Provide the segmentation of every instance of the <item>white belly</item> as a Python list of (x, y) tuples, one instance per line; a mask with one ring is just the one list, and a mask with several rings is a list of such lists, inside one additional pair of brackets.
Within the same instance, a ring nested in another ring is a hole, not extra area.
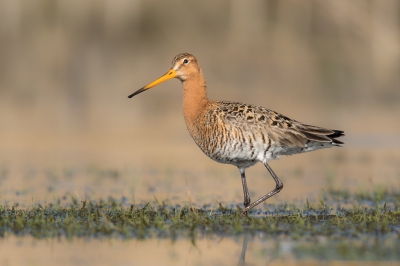
[(244, 141), (240, 141), (232, 138), (218, 146), (213, 152), (208, 153), (204, 151), (207, 156), (216, 161), (221, 163), (230, 164), (234, 165), (240, 168), (246, 168), (254, 165), (258, 162), (265, 162), (280, 157), (273, 155), (271, 147), (268, 141), (264, 142), (252, 139), (251, 141), (246, 137)]

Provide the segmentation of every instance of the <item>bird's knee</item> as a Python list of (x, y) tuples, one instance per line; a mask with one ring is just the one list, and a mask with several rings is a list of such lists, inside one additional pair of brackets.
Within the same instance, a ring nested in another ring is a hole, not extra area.
[(284, 183), (280, 182), (276, 184), (276, 188), (277, 192), (280, 192), (283, 188), (283, 184)]

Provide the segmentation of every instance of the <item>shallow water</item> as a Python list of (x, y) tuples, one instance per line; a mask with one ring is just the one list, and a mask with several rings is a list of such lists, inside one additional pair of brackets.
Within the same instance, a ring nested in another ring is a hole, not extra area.
[[(6, 159), (0, 167), (0, 201), (9, 205), (17, 204), (24, 208), (36, 203), (44, 204), (56, 201), (65, 202), (74, 197), (80, 200), (91, 199), (95, 200), (108, 198), (121, 199), (128, 204), (136, 204), (155, 201), (183, 205), (191, 203), (197, 206), (209, 205), (218, 207), (218, 203), (229, 205), (242, 204), (243, 195), (239, 172), (235, 167), (216, 163), (207, 158), (193, 147), (193, 154), (184, 153), (185, 145), (169, 156), (161, 150), (159, 154), (150, 155), (145, 149), (142, 154), (143, 164), (137, 162), (133, 159), (134, 164), (101, 162), (95, 164), (75, 163), (52, 164), (46, 163), (20, 163), (17, 159), (8, 164)], [(318, 200), (329, 189), (345, 190), (351, 193), (373, 191), (379, 188), (392, 190), (400, 186), (400, 149), (378, 149), (336, 148), (338, 149), (323, 150), (312, 153), (287, 157), (271, 162), (271, 166), (284, 183), (284, 189), (278, 194), (267, 201), (267, 203), (275, 203), (312, 200)], [(267, 170), (260, 164), (246, 171), (251, 198), (254, 200), (270, 191), (275, 185)], [(51, 156), (47, 155), (41, 158), (51, 161)], [(152, 156), (151, 162), (145, 159)], [(97, 158), (95, 154), (91, 158)]]
[[(395, 228), (392, 234), (377, 236), (370, 234), (356, 237), (350, 236), (332, 241), (323, 236), (310, 238), (306, 237), (295, 238), (281, 235), (274, 238), (265, 234), (245, 232), (236, 236), (218, 235), (199, 236), (194, 240), (180, 236), (175, 240), (151, 237), (143, 240), (130, 239), (124, 240), (106, 237), (93, 239), (75, 238), (67, 240), (63, 237), (38, 240), (29, 236), (19, 237), (7, 235), (0, 240), (0, 245), (7, 248), (0, 249), (0, 265), (41, 265), (45, 264), (74, 265), (161, 265), (235, 265), (244, 261), (248, 265), (284, 265), (291, 264), (318, 265), (322, 261), (328, 261), (334, 265), (357, 261), (378, 261), (384, 265), (399, 260), (399, 231)], [(57, 203), (61, 205), (70, 203), (72, 198), (79, 202), (86, 199), (95, 200), (113, 198), (119, 201), (125, 207), (133, 203), (158, 202), (165, 201), (172, 204), (202, 206), (212, 209), (218, 208), (218, 202), (233, 208), (242, 204), (242, 192), (238, 173), (231, 167), (215, 164), (212, 161), (203, 168), (188, 163), (178, 166), (159, 163), (160, 167), (136, 168), (127, 166), (123, 168), (113, 168), (89, 166), (55, 167), (31, 167), (17, 169), (4, 166), (0, 180), (0, 195), (3, 202), (18, 209), (29, 208), (37, 204)], [(399, 184), (399, 150), (368, 150), (348, 149), (344, 151), (331, 149), (328, 153), (324, 152), (284, 158), (271, 164), (275, 171), (280, 174), (285, 186), (282, 192), (259, 207), (265, 213), (252, 215), (269, 215), (276, 210), (271, 204), (279, 204), (281, 214), (290, 213), (290, 204), (295, 203), (299, 206), (305, 206), (308, 198), (313, 203), (324, 200), (329, 188), (331, 197), (335, 190), (358, 195), (356, 200), (360, 206), (373, 206), (378, 203), (382, 206), (386, 201), (388, 209), (393, 209), (399, 200), (381, 195), (379, 191), (395, 191)], [(256, 198), (275, 185), (262, 166), (249, 170), (249, 185), (252, 198)], [(331, 214), (340, 213), (340, 208), (354, 207), (354, 197), (346, 198), (346, 193), (341, 193), (339, 201), (331, 200), (326, 202)], [(302, 164), (308, 161), (317, 163), (307, 167)], [(367, 198), (375, 190), (374, 199)]]
[[(246, 234), (239, 237), (219, 237), (198, 239), (194, 242), (184, 238), (173, 241), (166, 239), (158, 239), (154, 238), (143, 240), (93, 239), (74, 239), (69, 241), (62, 238), (58, 239), (39, 240), (28, 237), (21, 238), (13, 236), (9, 236), (0, 240), (0, 245), (7, 248), (0, 249), (0, 265), (121, 265), (319, 265), (323, 261), (329, 261), (329, 265), (396, 265), (394, 260), (399, 259), (397, 252), (398, 248), (382, 241), (379, 249), (375, 252), (377, 245), (370, 241), (366, 244), (359, 240), (348, 240), (342, 243), (328, 243), (322, 238), (314, 244), (303, 240), (297, 241), (290, 240), (283, 237), (272, 239), (262, 234), (253, 236)], [(390, 249), (385, 252), (392, 255), (382, 258), (382, 251), (387, 245)], [(365, 251), (367, 245), (370, 249)]]

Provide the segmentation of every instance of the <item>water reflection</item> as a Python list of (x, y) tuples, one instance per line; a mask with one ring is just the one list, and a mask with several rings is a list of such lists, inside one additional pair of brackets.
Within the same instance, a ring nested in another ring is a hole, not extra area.
[(284, 236), (276, 237), (264, 234), (253, 235), (250, 231), (235, 237), (225, 237), (221, 238), (217, 236), (199, 237), (194, 241), (187, 238), (179, 238), (174, 241), (170, 239), (151, 238), (143, 240), (131, 239), (132, 240), (87, 238), (76, 238), (69, 241), (62, 239), (53, 239), (39, 240), (28, 236), (24, 237), (18, 237), (10, 235), (0, 239), (0, 257), (0, 265), (153, 265), (282, 265), (287, 263), (300, 262), (307, 266), (307, 261), (313, 260), (314, 266), (316, 261), (338, 260), (367, 261), (383, 261), (399, 261), (400, 241), (394, 237), (361, 237), (352, 239), (334, 240), (322, 237), (313, 240), (306, 237), (295, 240)]
[(238, 264), (239, 266), (246, 265), (245, 259), (247, 248), (247, 246), (249, 238), (249, 233), (245, 233), (243, 237), (243, 241), (241, 254), (240, 257)]
[[(0, 246), (8, 248), (0, 248), (0, 265), (71, 265), (168, 265), (256, 265), (265, 264), (266, 257), (263, 253), (260, 257), (260, 251), (265, 243), (258, 241), (249, 234), (245, 234), (243, 237), (209, 238), (199, 238), (194, 242), (186, 238), (176, 240), (151, 238), (146, 240), (90, 239), (75, 239), (71, 241), (50, 239), (46, 240), (39, 240), (28, 237), (20, 238), (13, 236), (0, 239)], [(252, 249), (248, 251), (248, 241), (252, 242)], [(246, 253), (248, 258), (246, 263)]]

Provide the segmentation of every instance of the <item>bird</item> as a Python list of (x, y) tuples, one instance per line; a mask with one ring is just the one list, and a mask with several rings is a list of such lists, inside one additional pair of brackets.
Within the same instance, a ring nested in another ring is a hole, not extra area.
[[(242, 214), (246, 214), (253, 208), (281, 191), (283, 187), (283, 183), (268, 164), (269, 161), (276, 159), (283, 155), (290, 155), (312, 151), (324, 148), (328, 148), (345, 144), (337, 138), (345, 135), (343, 130), (333, 130), (306, 124), (287, 117), (275, 111), (259, 106), (237, 102), (213, 100), (208, 99), (206, 82), (198, 60), (194, 55), (187, 53), (180, 53), (173, 58), (171, 69), (164, 75), (138, 90), (128, 96), (130, 98), (166, 81), (175, 78), (181, 81), (183, 89), (183, 115), (188, 130), (195, 143), (208, 157), (217, 162), (236, 166), (240, 172), (244, 198), (244, 208), (240, 210)], [(245, 170), (260, 162), (265, 166), (276, 183), (275, 188), (257, 200), (251, 203), (249, 192), (246, 179)]]

